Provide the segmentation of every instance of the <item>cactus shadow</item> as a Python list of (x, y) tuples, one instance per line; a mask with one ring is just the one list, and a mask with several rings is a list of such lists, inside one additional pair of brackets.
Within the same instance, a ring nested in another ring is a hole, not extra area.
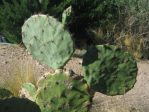
[[(95, 62), (98, 58), (98, 50), (95, 46), (91, 46), (87, 49), (87, 53), (83, 56), (83, 61), (82, 65), (85, 66), (89, 65), (90, 64)], [(88, 52), (89, 52), (89, 53), (88, 54)], [(88, 58), (89, 57), (91, 58)]]

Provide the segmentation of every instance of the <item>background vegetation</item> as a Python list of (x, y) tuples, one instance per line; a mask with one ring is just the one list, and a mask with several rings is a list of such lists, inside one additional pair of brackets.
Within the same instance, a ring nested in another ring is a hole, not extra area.
[(60, 20), (63, 10), (71, 5), (73, 10), (72, 17), (68, 23), (68, 27), (70, 31), (73, 35), (76, 45), (77, 46), (82, 47), (82, 42), (84, 46), (91, 44), (115, 44), (126, 50), (131, 53), (137, 58), (145, 58), (145, 59), (149, 58), (149, 13), (149, 1), (147, 0), (89, 0), (82, 0), (84, 1), (76, 0), (31, 0), (4, 0), (0, 2), (0, 32), (6, 37), (9, 42), (16, 43), (22, 43), (21, 34), (21, 27), (26, 19), (32, 15), (38, 13), (42, 13), (51, 15), (55, 17)]

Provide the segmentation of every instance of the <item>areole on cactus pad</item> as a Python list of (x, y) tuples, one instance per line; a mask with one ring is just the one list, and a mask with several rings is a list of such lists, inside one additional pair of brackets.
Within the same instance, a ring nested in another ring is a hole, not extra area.
[(47, 15), (40, 14), (38, 15), (34, 15), (29, 18), (24, 24), (22, 28), (22, 34), (23, 42), (26, 47), (31, 54), (34, 55), (32, 56), (41, 62), (41, 63), (46, 64), (50, 67), (55, 68), (60, 68), (64, 66), (64, 65), (71, 56), (74, 50), (73, 46), (73, 42), (69, 33), (64, 27), (64, 25), (56, 20), (56, 19), (52, 17)]
[(138, 71), (136, 62), (131, 55), (126, 52), (123, 51), (115, 46), (111, 45), (97, 45), (95, 46), (91, 46), (87, 51), (83, 59), (84, 73), (84, 78), (87, 82), (91, 88), (92, 88), (96, 91), (109, 95), (120, 95), (125, 93), (133, 87), (136, 81), (137, 71)]

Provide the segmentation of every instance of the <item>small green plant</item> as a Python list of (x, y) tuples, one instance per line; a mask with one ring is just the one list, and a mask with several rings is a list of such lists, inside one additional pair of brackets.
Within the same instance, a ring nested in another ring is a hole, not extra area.
[[(22, 31), (23, 41), (26, 47), (31, 54), (42, 63), (46, 64), (50, 67), (57, 69), (62, 68), (66, 62), (71, 56), (73, 52), (73, 42), (69, 33), (66, 29), (65, 24), (67, 20), (67, 13), (63, 12), (63, 24), (59, 22), (54, 18), (50, 16), (40, 14), (31, 16), (24, 24), (22, 28)], [(23, 87), (27, 93), (28, 98), (36, 102), (40, 107), (42, 111), (43, 112), (50, 112), (55, 111), (59, 112), (63, 111), (68, 112), (76, 112), (81, 110), (83, 112), (87, 112), (89, 104), (90, 104), (91, 96), (88, 91), (89, 89), (87, 85), (83, 80), (84, 79), (79, 79), (71, 77), (62, 72), (59, 73), (51, 74), (48, 75), (48, 76), (41, 80), (39, 80), (37, 86), (38, 87), (36, 90), (35, 86), (30, 83), (28, 84), (24, 84)]]

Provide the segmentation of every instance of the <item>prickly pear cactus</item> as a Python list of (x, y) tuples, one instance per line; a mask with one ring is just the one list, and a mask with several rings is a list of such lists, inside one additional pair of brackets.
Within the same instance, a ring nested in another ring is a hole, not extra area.
[(73, 77), (68, 75), (63, 72), (58, 72), (60, 73), (55, 73), (52, 75), (48, 75), (39, 80), (37, 85), (38, 87), (35, 97), (35, 101), (40, 107), (42, 111), (43, 112), (88, 112), (88, 106), (90, 105), (90, 101), (91, 97), (88, 91), (88, 86), (84, 81), (77, 77), (73, 78)]
[(121, 51), (120, 49), (112, 45), (96, 45), (98, 46), (93, 46), (88, 49), (83, 59), (84, 73), (84, 78), (90, 86), (92, 88), (96, 91), (109, 95), (118, 95), (123, 94), (129, 90), (133, 87), (136, 81), (137, 71), (138, 70), (137, 67), (136, 61), (133, 59), (131, 55), (130, 55), (126, 52)]
[(34, 57), (41, 62), (41, 63), (46, 64), (50, 67), (55, 68), (59, 68), (63, 67), (72, 54), (73, 52), (73, 42), (69, 33), (65, 28), (64, 30), (64, 25), (56, 20), (56, 19), (50, 16), (46, 15), (38, 14), (40, 15), (34, 15), (29, 18), (24, 24), (22, 28), (22, 34), (23, 42), (28, 50), (33, 56)]

